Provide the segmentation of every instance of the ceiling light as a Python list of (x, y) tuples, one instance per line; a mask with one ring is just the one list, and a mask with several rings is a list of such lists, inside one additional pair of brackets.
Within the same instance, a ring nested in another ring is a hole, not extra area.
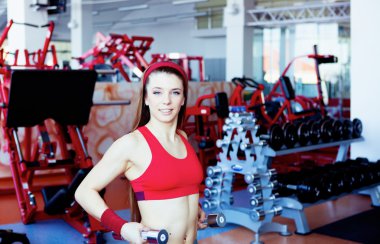
[(206, 2), (209, 0), (175, 0), (171, 3), (175, 5), (185, 4), (198, 3), (202, 2)]
[(128, 11), (137, 10), (144, 9), (148, 8), (148, 5), (146, 4), (140, 4), (142, 5), (127, 6), (123, 7), (119, 7), (118, 10), (119, 11)]

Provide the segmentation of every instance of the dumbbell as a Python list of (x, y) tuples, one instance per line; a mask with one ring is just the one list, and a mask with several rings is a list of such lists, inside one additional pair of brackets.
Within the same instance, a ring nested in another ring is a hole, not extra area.
[(257, 207), (261, 206), (264, 202), (271, 201), (275, 200), (278, 195), (277, 192), (276, 194), (272, 194), (270, 197), (266, 198), (264, 198), (260, 195), (251, 197), (250, 200), (250, 205), (253, 207)]
[[(157, 230), (141, 231), (141, 238), (148, 243), (152, 243), (165, 244), (168, 242), (169, 238), (168, 232), (166, 230), (162, 229), (163, 230)], [(113, 238), (116, 240), (124, 240), (121, 235), (120, 235), (113, 233), (112, 234)]]
[(266, 131), (264, 127), (259, 127), (256, 134), (261, 140), (266, 140), (271, 148), (274, 150), (278, 150), (282, 147), (284, 139), (284, 136), (283, 131), (279, 125), (275, 124), (271, 126), (268, 134), (266, 134), (265, 135)]
[(344, 139), (348, 139), (352, 136), (353, 130), (353, 123), (348, 119), (344, 119), (342, 123), (342, 132), (343, 130), (342, 138)]
[(310, 128), (308, 123), (303, 122), (296, 124), (296, 129), (297, 133), (298, 141), (301, 147), (302, 146), (306, 146), (310, 140)]
[(223, 213), (219, 213), (217, 214), (208, 214), (207, 218), (202, 223), (207, 225), (207, 227), (223, 227), (227, 224), (225, 216)]
[(205, 188), (204, 193), (205, 198), (208, 199), (212, 198), (217, 196), (219, 192), (216, 188)]
[(360, 137), (362, 133), (363, 127), (361, 120), (357, 118), (356, 118), (352, 121), (353, 125), (353, 129), (352, 136), (353, 138), (357, 138)]
[(333, 125), (333, 120), (331, 119), (325, 119), (321, 121), (320, 132), (321, 130), (321, 138), (322, 142), (326, 143), (330, 141), (332, 139)]
[(298, 139), (297, 133), (297, 129), (295, 125), (289, 122), (288, 122), (284, 124), (282, 130), (283, 128), (284, 139), (284, 143), (287, 148), (293, 148), (296, 143), (297, 143)]
[(208, 200), (204, 200), (202, 204), (202, 208), (206, 210), (209, 210), (217, 208), (219, 201), (215, 199), (210, 199)]
[(168, 242), (169, 238), (168, 232), (165, 230), (151, 230), (147, 231), (142, 231), (141, 234), (142, 239), (147, 241), (149, 243), (153, 243), (164, 244)]
[(221, 167), (217, 166), (208, 166), (206, 170), (207, 176), (212, 177), (218, 176), (219, 175), (223, 172)]
[(319, 141), (321, 137), (320, 124), (318, 121), (315, 121), (311, 120), (307, 122), (308, 127), (309, 125), (310, 130), (309, 132), (310, 136), (310, 140), (311, 144), (318, 144)]
[(233, 131), (233, 130), (235, 127), (230, 125), (224, 124), (226, 125), (223, 125), (222, 129), (224, 132)]
[(340, 140), (343, 136), (343, 123), (339, 120), (334, 120), (332, 123), (332, 138), (335, 142), (336, 141)]
[(205, 180), (205, 185), (209, 188), (213, 187), (220, 184), (221, 182), (222, 181), (218, 178), (206, 177)]
[(233, 196), (231, 195), (229, 199), (229, 203), (228, 203), (224, 200), (220, 201), (216, 199), (207, 199), (203, 201), (202, 206), (203, 209), (208, 210), (216, 209), (220, 203), (221, 206), (228, 205), (232, 205), (233, 203)]
[(274, 182), (269, 182), (268, 184), (263, 186), (264, 185), (258, 184), (249, 184), (247, 187), (248, 192), (254, 195), (255, 195), (259, 192), (260, 192), (264, 189), (272, 189), (277, 185), (277, 181), (272, 181)]
[(285, 193), (282, 196), (293, 194), (297, 195), (299, 202), (305, 202), (312, 203), (317, 201), (317, 200), (321, 199), (321, 195), (323, 190), (323, 185), (324, 183), (321, 178), (321, 168), (315, 168), (311, 170), (304, 170), (297, 172), (292, 172), (285, 174), (280, 175), (278, 178), (278, 184), (277, 191), (280, 193)]
[(282, 207), (280, 206), (273, 206), (271, 209), (267, 210), (256, 210), (256, 209), (251, 211), (250, 214), (250, 218), (255, 222), (264, 220), (265, 216), (272, 214), (275, 215), (273, 216), (280, 215), (282, 212)]
[(270, 178), (276, 175), (277, 175), (277, 173), (275, 169), (269, 169), (267, 172), (252, 174), (251, 173), (247, 174), (244, 175), (244, 179), (247, 184), (250, 184), (254, 182), (255, 181), (260, 179), (260, 177), (270, 177)]

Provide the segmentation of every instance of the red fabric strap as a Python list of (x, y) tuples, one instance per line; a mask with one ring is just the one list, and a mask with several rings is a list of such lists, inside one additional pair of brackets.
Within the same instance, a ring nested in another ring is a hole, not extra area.
[(114, 232), (115, 234), (120, 235), (121, 229), (124, 224), (128, 222), (126, 221), (120, 217), (112, 210), (108, 208), (103, 213), (101, 217), (101, 222), (104, 227)]
[(172, 68), (176, 70), (181, 74), (183, 80), (187, 82), (187, 78), (188, 79), (186, 74), (182, 67), (175, 63), (170, 61), (160, 61), (162, 62), (157, 62), (150, 65), (145, 71), (143, 77), (143, 83), (145, 84), (150, 74), (157, 69), (164, 67), (168, 67)]

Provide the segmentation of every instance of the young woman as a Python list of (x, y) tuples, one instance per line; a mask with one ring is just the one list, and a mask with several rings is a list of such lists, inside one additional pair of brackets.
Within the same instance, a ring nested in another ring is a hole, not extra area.
[[(105, 227), (122, 236), (122, 238), (133, 243), (142, 243), (141, 231), (152, 229), (156, 230), (165, 229), (169, 234), (169, 243), (195, 243), (198, 228), (206, 228), (202, 223), (205, 219), (205, 214), (198, 205), (199, 195), (199, 187), (203, 177), (202, 168), (196, 154), (188, 142), (186, 134), (180, 129), (184, 122), (188, 87), (187, 76), (181, 67), (172, 62), (157, 62), (148, 67), (144, 73), (142, 80), (142, 94), (138, 114), (139, 121), (135, 130), (115, 141), (100, 160), (83, 181), (75, 193), (76, 200), (89, 214), (100, 220)], [(132, 222), (127, 222), (115, 214), (106, 204), (98, 193), (120, 174), (124, 174), (129, 181), (133, 189), (131, 206)]]

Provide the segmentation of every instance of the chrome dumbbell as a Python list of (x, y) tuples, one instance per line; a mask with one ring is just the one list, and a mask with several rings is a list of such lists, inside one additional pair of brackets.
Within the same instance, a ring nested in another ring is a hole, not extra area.
[(218, 166), (209, 166), (206, 171), (208, 176), (210, 177), (214, 177), (220, 175), (222, 172), (222, 168)]
[(225, 216), (223, 213), (219, 213), (217, 214), (209, 214), (203, 223), (204, 224), (205, 224), (209, 227), (223, 227), (227, 224)]
[(273, 216), (280, 215), (282, 212), (282, 207), (280, 206), (273, 206), (271, 209), (267, 210), (252, 210), (250, 213), (250, 218), (254, 221), (260, 221), (264, 220), (265, 216), (272, 214), (275, 215)]
[(245, 174), (244, 178), (246, 183), (249, 184), (250, 184), (255, 181), (259, 179), (261, 178), (259, 177), (267, 177), (271, 178), (276, 175), (277, 175), (277, 173), (275, 169), (270, 169), (267, 171), (262, 173), (250, 174)]
[(141, 236), (143, 240), (147, 241), (147, 243), (152, 243), (165, 244), (168, 242), (169, 238), (168, 232), (165, 230), (150, 230), (148, 231), (143, 231), (141, 232)]
[(249, 184), (247, 188), (248, 192), (254, 195), (263, 190), (264, 189), (272, 189), (277, 185), (277, 181), (272, 181), (274, 182), (269, 182), (268, 184), (263, 186), (260, 184)]
[(220, 184), (221, 182), (222, 181), (218, 178), (216, 178), (206, 177), (205, 182), (206, 187), (211, 188)]
[[(169, 238), (168, 232), (166, 230), (162, 229), (163, 230), (157, 230), (141, 231), (141, 238), (148, 243), (152, 243), (165, 244), (168, 242)], [(124, 240), (120, 235), (113, 233), (112, 234), (114, 239), (117, 240)]]
[(209, 210), (217, 208), (219, 201), (215, 199), (210, 199), (208, 200), (204, 200), (202, 204), (202, 208), (206, 210)]
[(261, 195), (257, 195), (250, 198), (250, 205), (253, 207), (257, 207), (261, 206), (264, 202), (271, 201), (275, 200), (278, 195), (279, 194), (272, 194), (271, 196), (267, 198), (263, 198)]
[(206, 199), (209, 199), (217, 196), (219, 192), (218, 189), (214, 188), (206, 188), (204, 191), (204, 195)]

